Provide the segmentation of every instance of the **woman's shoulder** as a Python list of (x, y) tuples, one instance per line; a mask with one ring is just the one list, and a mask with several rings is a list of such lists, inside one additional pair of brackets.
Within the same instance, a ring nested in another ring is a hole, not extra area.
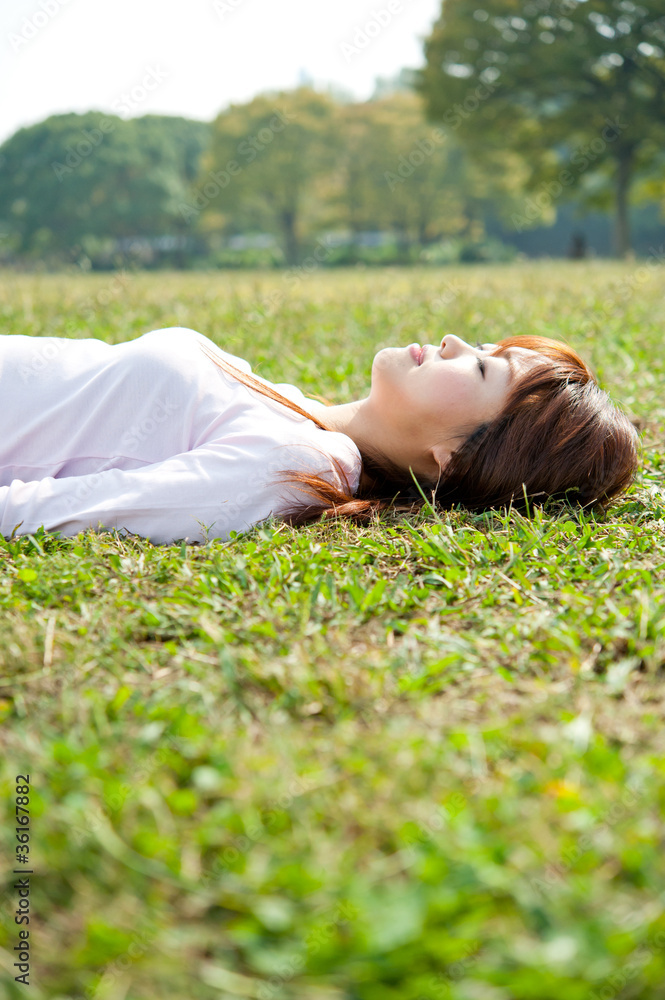
[(175, 326), (148, 331), (131, 343), (139, 348), (145, 347), (162, 353), (166, 352), (203, 358), (213, 356), (218, 356), (246, 373), (251, 375), (251, 367), (247, 361), (229, 352), (224, 350), (208, 337), (193, 329)]
[[(250, 387), (244, 385), (241, 390), (247, 403), (234, 415), (233, 435), (244, 441), (251, 440), (251, 454), (245, 458), (272, 471), (289, 468), (336, 477), (335, 462), (339, 463), (355, 491), (359, 482), (362, 463), (359, 450), (352, 438), (343, 433), (322, 430), (314, 421)], [(195, 330), (182, 327), (170, 327), (150, 331), (138, 339), (162, 356), (169, 354), (174, 361), (193, 351), (202, 361), (220, 358), (234, 366), (311, 414), (311, 402), (298, 387), (289, 383), (274, 383), (253, 373), (247, 361), (222, 349), (212, 340)], [(218, 368), (217, 373), (228, 379), (229, 375)]]
[(340, 485), (337, 466), (341, 466), (354, 494), (358, 487), (362, 468), (361, 454), (353, 439), (344, 433), (323, 430), (311, 421), (304, 421), (298, 424), (291, 424), (288, 436), (280, 438), (275, 434), (273, 446), (270, 450), (269, 464), (272, 470), (290, 468), (296, 471), (311, 472), (333, 481)]

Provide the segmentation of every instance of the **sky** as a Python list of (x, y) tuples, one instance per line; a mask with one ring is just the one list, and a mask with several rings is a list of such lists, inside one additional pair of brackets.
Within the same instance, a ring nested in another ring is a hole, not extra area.
[(417, 67), (423, 64), (422, 43), (441, 9), (440, 0), (154, 0), (1, 0), (0, 13), (0, 144), (21, 126), (33, 124), (55, 113), (93, 111), (112, 112), (127, 118), (149, 113), (180, 115), (208, 121), (229, 104), (243, 102), (264, 91), (295, 88), (299, 83), (334, 84), (360, 100), (370, 97), (377, 77), (392, 77), (404, 67)]

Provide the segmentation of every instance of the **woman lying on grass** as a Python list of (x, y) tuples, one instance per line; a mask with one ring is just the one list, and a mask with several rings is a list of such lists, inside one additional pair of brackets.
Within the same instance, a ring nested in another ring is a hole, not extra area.
[(636, 465), (637, 434), (626, 416), (613, 405), (576, 354), (561, 343), (538, 337), (511, 338), (495, 345), (471, 347), (455, 336), (446, 336), (439, 344), (382, 349), (374, 359), (369, 394), (361, 400), (331, 406), (307, 397), (292, 384), (275, 385), (252, 374), (248, 363), (223, 351), (196, 331), (176, 327), (153, 331), (127, 343), (112, 346), (98, 340), (0, 336), (0, 397), (6, 418), (0, 449), (0, 532), (4, 535), (34, 533), (40, 526), (70, 536), (86, 528), (113, 528), (163, 543), (224, 538), (273, 516), (297, 526), (325, 515), (366, 520), (396, 500), (400, 511), (422, 502), (413, 475), (425, 494), (444, 506), (461, 503), (471, 510), (564, 496), (583, 505), (604, 505), (630, 484)]

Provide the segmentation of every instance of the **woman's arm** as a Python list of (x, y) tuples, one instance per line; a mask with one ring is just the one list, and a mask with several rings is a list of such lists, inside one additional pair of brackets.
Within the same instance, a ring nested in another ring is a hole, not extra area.
[(199, 542), (215, 538), (227, 538), (231, 530), (242, 531), (265, 518), (279, 506), (279, 489), (268, 484), (273, 470), (290, 467), (288, 453), (276, 463), (274, 454), (268, 465), (262, 448), (245, 439), (234, 442), (214, 443), (138, 469), (127, 471), (110, 468), (89, 475), (24, 482), (17, 480), (0, 489), (0, 533), (8, 538), (17, 527), (17, 534), (31, 534), (41, 526), (71, 536), (88, 528), (110, 528), (137, 534), (159, 544), (182, 539)]

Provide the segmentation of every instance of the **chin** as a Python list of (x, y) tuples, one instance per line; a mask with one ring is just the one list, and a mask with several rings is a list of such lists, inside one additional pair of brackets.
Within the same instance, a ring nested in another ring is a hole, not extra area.
[(390, 347), (381, 350), (375, 355), (372, 366), (372, 374), (382, 371), (391, 370), (398, 366), (402, 366), (408, 358), (408, 352), (407, 348)]

